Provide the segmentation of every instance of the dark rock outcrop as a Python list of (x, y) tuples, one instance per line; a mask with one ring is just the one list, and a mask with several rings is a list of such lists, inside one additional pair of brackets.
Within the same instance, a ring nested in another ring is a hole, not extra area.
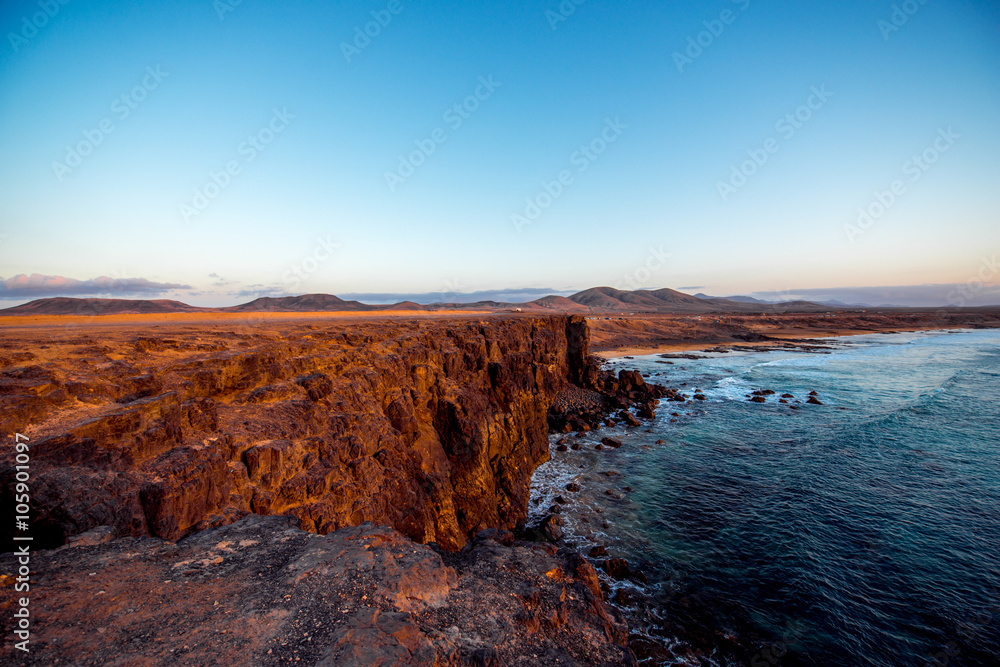
[[(583, 386), (571, 386), (558, 394), (548, 414), (549, 432), (554, 433), (567, 433), (571, 431), (587, 431), (597, 429), (608, 422), (608, 415), (615, 414), (619, 420), (632, 427), (641, 425), (639, 418), (650, 420), (655, 418), (655, 405), (660, 399), (677, 400), (686, 400), (674, 390), (665, 388), (659, 385), (646, 383), (640, 372), (635, 370), (621, 370), (616, 377), (610, 370), (600, 370), (601, 360), (595, 356), (586, 359), (587, 369), (573, 376), (584, 382)], [(628, 410), (635, 407), (635, 415)]]
[(631, 571), (627, 561), (619, 558), (612, 558), (604, 560), (602, 566), (607, 574), (615, 579), (621, 580), (629, 577)]

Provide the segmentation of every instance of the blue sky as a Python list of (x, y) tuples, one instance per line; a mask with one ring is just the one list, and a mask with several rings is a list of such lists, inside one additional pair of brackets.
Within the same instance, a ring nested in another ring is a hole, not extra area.
[(171, 3), (37, 1), (3, 3), (0, 50), (0, 299), (9, 304), (55, 294), (170, 297), (200, 305), (229, 305), (261, 295), (315, 292), (356, 295), (442, 294), (514, 290), (564, 293), (598, 285), (687, 288), (711, 294), (784, 294), (849, 287), (969, 285), (969, 304), (994, 293), (1000, 228), (1000, 7), (984, 1), (870, 2), (804, 3), (719, 0), (689, 3), (548, 0), (504, 3), (194, 1)]

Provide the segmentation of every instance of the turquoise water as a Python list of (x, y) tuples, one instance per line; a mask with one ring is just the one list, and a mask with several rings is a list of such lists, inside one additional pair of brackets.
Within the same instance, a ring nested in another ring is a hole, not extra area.
[[(637, 429), (612, 428), (580, 437), (581, 451), (557, 452), (534, 476), (533, 513), (540, 516), (558, 493), (568, 500), (564, 514), (569, 541), (583, 547), (598, 543), (640, 567), (649, 578), (646, 601), (632, 605), (635, 629), (674, 647), (662, 664), (836, 665), (1000, 665), (1000, 330), (892, 334), (830, 339), (829, 353), (771, 352), (716, 354), (707, 359), (665, 361), (656, 356), (614, 360), (611, 369), (632, 368), (669, 387), (704, 390), (706, 402), (661, 403), (655, 422)], [(624, 441), (622, 449), (596, 451), (593, 446), (608, 434)], [(750, 403), (745, 396), (755, 389), (774, 389), (766, 404)], [(563, 486), (572, 479), (585, 488), (580, 494), (567, 493)], [(816, 391), (824, 406), (804, 404), (809, 391)], [(777, 402), (785, 392), (796, 396), (788, 405)]]

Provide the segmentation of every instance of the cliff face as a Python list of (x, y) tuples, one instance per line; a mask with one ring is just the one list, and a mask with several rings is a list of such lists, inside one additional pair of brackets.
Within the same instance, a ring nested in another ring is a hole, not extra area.
[[(112, 526), (114, 535), (151, 536), (174, 540), (195, 531), (230, 523), (250, 513), (294, 515), (302, 529), (323, 534), (367, 521), (390, 525), (417, 542), (437, 542), (450, 551), (462, 547), (470, 535), (489, 527), (512, 527), (525, 518), (531, 472), (548, 457), (546, 413), (558, 391), (586, 374), (587, 330), (582, 318), (495, 317), (483, 319), (323, 323), (322, 327), (307, 320), (277, 325), (259, 321), (240, 327), (173, 327), (142, 335), (127, 327), (3, 335), (5, 347), (21, 350), (2, 359), (3, 431), (31, 436), (32, 533), (37, 546), (53, 546), (96, 526)], [(4, 464), (2, 512), (11, 512), (13, 467)], [(5, 532), (15, 523), (10, 516), (0, 518)]]

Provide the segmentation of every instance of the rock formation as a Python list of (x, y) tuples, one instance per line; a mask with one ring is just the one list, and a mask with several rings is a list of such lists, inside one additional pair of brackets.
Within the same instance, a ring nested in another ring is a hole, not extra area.
[[(525, 518), (531, 472), (548, 458), (547, 412), (555, 397), (572, 382), (592, 385), (600, 373), (589, 364), (587, 323), (580, 317), (492, 317), (484, 320), (466, 319), (335, 323), (324, 328), (300, 320), (280, 330), (249, 320), (250, 326), (237, 328), (175, 327), (161, 333), (135, 334), (134, 329), (78, 330), (5, 340), (0, 355), (0, 431), (31, 436), (32, 506), (31, 532), (38, 547), (55, 547), (93, 528), (106, 525), (114, 536), (151, 536), (175, 540), (201, 530), (226, 525), (252, 513), (294, 515), (301, 529), (322, 534), (369, 521), (391, 526), (419, 543), (436, 542), (449, 551), (460, 549), (472, 535), (487, 527), (513, 528)], [(9, 537), (13, 469), (3, 452), (0, 528)]]

